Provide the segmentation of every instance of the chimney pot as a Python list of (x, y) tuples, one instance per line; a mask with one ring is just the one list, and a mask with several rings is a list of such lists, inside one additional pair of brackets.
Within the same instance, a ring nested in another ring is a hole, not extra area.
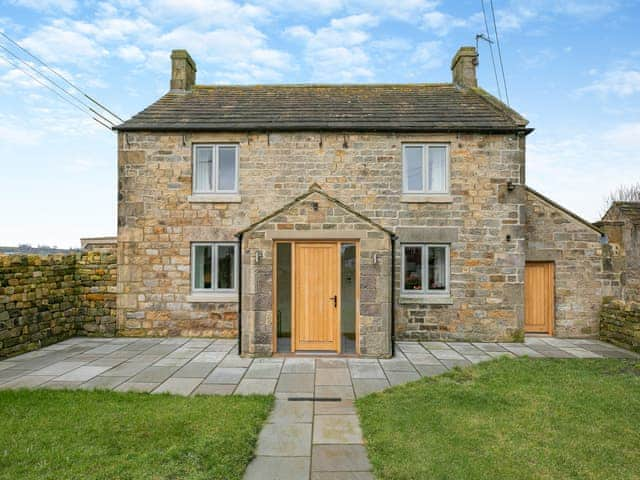
[(196, 79), (196, 64), (186, 50), (173, 50), (171, 54), (171, 59), (172, 65), (170, 86), (171, 90), (175, 90), (190, 91), (195, 83)]
[(462, 46), (457, 52), (453, 58), (451, 63), (452, 77), (453, 83), (464, 87), (478, 87), (476, 72), (478, 61), (478, 55), (475, 47), (467, 46)]

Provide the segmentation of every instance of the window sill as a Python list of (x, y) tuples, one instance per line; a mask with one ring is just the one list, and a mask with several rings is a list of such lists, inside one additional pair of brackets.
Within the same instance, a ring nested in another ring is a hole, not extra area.
[(188, 201), (191, 203), (241, 203), (241, 194), (225, 193), (215, 193), (209, 194), (200, 193), (188, 196)]
[(400, 201), (403, 203), (453, 203), (453, 196), (449, 194), (423, 194), (409, 193), (405, 193), (401, 195)]
[(399, 299), (399, 304), (419, 304), (442, 305), (453, 305), (453, 298), (449, 295), (414, 295), (402, 294)]
[(239, 303), (239, 297), (237, 293), (195, 293), (187, 296), (186, 301), (192, 303)]

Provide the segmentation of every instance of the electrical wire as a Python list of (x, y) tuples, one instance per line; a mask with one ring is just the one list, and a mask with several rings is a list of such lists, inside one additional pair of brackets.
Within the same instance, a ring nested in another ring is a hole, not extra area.
[(115, 126), (115, 123), (111, 120), (107, 118), (97, 111), (69, 92), (49, 77), (33, 66), (28, 62), (24, 60), (17, 55), (13, 52), (0, 44), (0, 48), (8, 53), (21, 63), (26, 66), (42, 78), (49, 82), (57, 88), (63, 93), (95, 114), (112, 126)]
[(41, 59), (23, 47), (17, 42), (11, 38), (4, 32), (0, 30), (0, 35), (41, 64), (47, 69), (57, 76), (74, 89), (81, 93), (85, 97), (93, 103), (107, 112), (122, 123), (123, 119), (82, 90), (54, 69)]
[(28, 71), (23, 68), (17, 63), (12, 60), (7, 56), (0, 51), (0, 56), (4, 58), (8, 62), (15, 67), (30, 77), (35, 81), (52, 92), (62, 100), (71, 105), (83, 113), (88, 115), (95, 121), (99, 124), (110, 130), (112, 129), (97, 118), (93, 116), (83, 108), (76, 103), (72, 101), (65, 97), (57, 91), (37, 77)]
[(489, 38), (489, 45), (491, 58), (495, 77), (498, 94), (498, 97), (502, 100), (500, 85), (497, 72), (494, 54), (492, 46), (491, 37), (489, 30), (487, 18), (485, 9), (485, 5), (484, 0), (481, 0), (481, 3), (484, 20), (487, 37)]
[(507, 105), (509, 105), (509, 97), (507, 87), (506, 77), (505, 75), (503, 63), (499, 38), (498, 33), (494, 7), (493, 0), (490, 0), (490, 6), (492, 15), (495, 34), (496, 42), (498, 53), (500, 66), (501, 70), (506, 101)]

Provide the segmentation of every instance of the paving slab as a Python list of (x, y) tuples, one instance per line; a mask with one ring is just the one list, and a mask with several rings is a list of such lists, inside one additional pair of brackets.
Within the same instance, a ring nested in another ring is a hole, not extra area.
[(59, 381), (55, 380), (50, 381), (39, 386), (38, 388), (57, 390), (70, 390), (79, 388), (83, 383), (82, 381)]
[(312, 471), (341, 472), (354, 472), (367, 471), (371, 470), (371, 465), (368, 459), (366, 450), (363, 445), (318, 445), (314, 444), (312, 448)]
[(178, 370), (178, 367), (170, 366), (151, 366), (132, 377), (131, 381), (135, 383), (162, 383), (174, 373)]
[[(276, 389), (276, 392), (287, 392), (291, 393), (302, 392), (314, 392), (314, 375), (306, 373), (303, 374), (299, 373), (282, 373), (279, 378)], [(285, 360), (284, 368), (287, 364)]]
[(315, 360), (312, 358), (286, 358), (283, 365), (282, 369), (282, 373), (284, 374), (297, 373), (295, 374), (304, 373), (315, 373)]
[(104, 372), (101, 376), (128, 377), (134, 376), (150, 366), (152, 364), (148, 363), (135, 362), (126, 362)]
[(172, 378), (174, 377), (168, 379), (156, 388), (153, 392), (154, 394), (165, 393), (170, 393), (170, 394), (186, 396), (190, 395), (202, 381), (202, 379), (192, 378)]
[(447, 367), (443, 365), (416, 365), (416, 370), (417, 368), (419, 374), (424, 377), (430, 377), (439, 375), (444, 373), (448, 371)]
[(252, 362), (252, 358), (244, 358), (239, 356), (235, 354), (228, 354), (222, 361), (220, 364), (221, 367), (230, 368), (235, 368), (239, 367), (246, 368), (250, 366)]
[(315, 385), (332, 385), (351, 386), (351, 377), (348, 368), (321, 368), (317, 367), (316, 370)]
[(313, 426), (313, 444), (361, 444), (363, 441), (362, 433), (357, 415), (315, 415)]
[(330, 398), (351, 399), (355, 398), (354, 390), (351, 384), (342, 386), (330, 385), (320, 385), (315, 387), (315, 398)]
[(375, 480), (374, 475), (370, 472), (312, 472), (309, 480)]
[(211, 372), (215, 368), (216, 364), (211, 363), (207, 363), (189, 362), (179, 369), (173, 376), (177, 378), (206, 378)]
[[(311, 423), (313, 418), (314, 408), (313, 402), (309, 401), (290, 401), (282, 399), (276, 399), (273, 411), (271, 413), (267, 423), (289, 424), (298, 423)], [(316, 406), (319, 403), (331, 403), (329, 402), (316, 402)]]
[(244, 476), (244, 480), (309, 480), (310, 457), (279, 457), (257, 456), (252, 460), (247, 469)]
[(259, 435), (258, 442), (255, 454), (259, 456), (263, 455), (268, 456), (310, 456), (311, 448), (311, 443), (312, 425), (307, 423), (289, 424), (273, 424), (267, 423), (263, 428)]
[(124, 392), (150, 392), (159, 386), (159, 383), (139, 382), (130, 382), (130, 381), (122, 384), (115, 388), (115, 391)]
[(57, 377), (54, 376), (34, 375), (24, 375), (26, 376), (21, 376), (0, 385), (0, 389), (8, 389), (31, 388), (36, 387), (41, 385)]
[(384, 380), (378, 379), (353, 379), (353, 386), (355, 393), (356, 398), (359, 398), (368, 394), (381, 391), (389, 387), (390, 386), (389, 382), (385, 379)]
[(346, 368), (347, 364), (346, 359), (342, 358), (337, 358), (323, 359), (321, 358), (316, 360), (316, 368), (323, 368), (321, 369), (330, 368)]
[(202, 383), (191, 395), (231, 395), (236, 388), (236, 384), (206, 384)]
[(246, 373), (246, 378), (257, 379), (278, 379), (282, 365), (281, 363), (269, 363), (259, 362), (261, 363), (254, 362), (251, 366)]
[(53, 375), (57, 376), (62, 375), (83, 366), (87, 362), (79, 361), (62, 361), (50, 365), (34, 372), (34, 374), (39, 375)]
[(318, 401), (314, 402), (314, 414), (317, 415), (333, 415), (356, 414), (356, 410), (354, 404), (354, 399), (344, 399), (338, 402), (332, 401)]
[(253, 379), (243, 378), (238, 385), (234, 393), (240, 395), (250, 395), (254, 394), (261, 395), (268, 395), (273, 394), (276, 385), (277, 379)]
[(238, 384), (247, 370), (244, 368), (225, 368), (220, 366), (215, 368), (211, 374), (205, 379), (204, 383), (231, 384)]
[(383, 370), (377, 362), (376, 363), (366, 364), (350, 364), (350, 371), (352, 379), (360, 379), (364, 378), (369, 379), (384, 379), (386, 378)]
[(77, 381), (84, 382), (89, 380), (99, 375), (109, 369), (109, 367), (91, 366), (81, 366), (81, 367), (66, 373), (56, 378), (59, 381)]
[(96, 390), (101, 389), (110, 390), (114, 389), (119, 385), (127, 381), (130, 377), (126, 377), (104, 376), (100, 375), (82, 384), (79, 388), (85, 390)]
[(412, 366), (411, 362), (405, 359), (399, 359), (395, 358), (393, 359), (386, 359), (380, 360), (380, 364), (385, 371), (415, 371), (414, 367)]

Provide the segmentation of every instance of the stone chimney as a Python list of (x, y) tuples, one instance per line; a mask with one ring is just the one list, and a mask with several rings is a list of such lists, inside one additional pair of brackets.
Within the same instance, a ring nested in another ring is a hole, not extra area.
[(476, 70), (478, 63), (478, 55), (475, 47), (463, 46), (457, 52), (453, 58), (451, 63), (452, 77), (452, 83), (465, 87), (477, 87), (477, 81)]
[(194, 61), (186, 50), (172, 50), (171, 57), (172, 65), (170, 86), (171, 90), (177, 90), (190, 91), (195, 83), (196, 79), (196, 66)]

